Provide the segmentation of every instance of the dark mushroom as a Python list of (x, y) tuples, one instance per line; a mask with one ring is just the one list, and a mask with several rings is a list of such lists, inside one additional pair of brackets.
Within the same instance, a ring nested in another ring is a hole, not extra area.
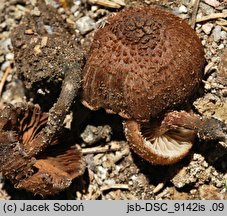
[(199, 39), (196, 34), (187, 23), (170, 13), (158, 8), (151, 7), (149, 8), (131, 9), (117, 14), (109, 18), (105, 27), (98, 30), (95, 35), (85, 67), (83, 71), (83, 92), (82, 101), (84, 105), (92, 109), (105, 108), (107, 112), (117, 113), (123, 117), (141, 122), (148, 122), (152, 117), (156, 117), (167, 110), (173, 108), (189, 99), (197, 88), (202, 79), (205, 60), (202, 46)]
[(186, 156), (192, 147), (194, 140), (196, 137), (196, 132), (199, 126), (201, 126), (201, 120), (199, 116), (192, 113), (188, 113), (184, 111), (179, 112), (175, 111), (166, 114), (164, 118), (158, 119), (154, 119), (147, 123), (139, 123), (133, 120), (129, 120), (124, 122), (125, 134), (129, 142), (132, 149), (141, 156), (148, 161), (155, 164), (172, 164), (177, 162)]
[(42, 137), (40, 134), (47, 123), (49, 114), (41, 112), (40, 107), (37, 105), (27, 104), (29, 105), (19, 104), (16, 106), (9, 105), (0, 111), (0, 170), (4, 176), (5, 176), (18, 188), (33, 192), (35, 194), (39, 194), (43, 196), (56, 194), (68, 187), (75, 178), (84, 173), (85, 165), (80, 149), (73, 147), (66, 148), (66, 147), (60, 145), (59, 141), (56, 137), (51, 142), (52, 150), (55, 154), (54, 155), (47, 152), (42, 152)]
[[(15, 28), (11, 34), (15, 57), (15, 64), (17, 69), (17, 73), (28, 88), (32, 88), (36, 90), (41, 88), (44, 93), (47, 88), (55, 97), (58, 90), (56, 87), (59, 80), (63, 80), (60, 94), (58, 99), (49, 112), (49, 119), (45, 127), (42, 131), (41, 136), (43, 140), (43, 145), (39, 146), (39, 150), (33, 148), (34, 152), (45, 148), (50, 145), (52, 138), (62, 130), (64, 120), (75, 98), (80, 87), (81, 77), (81, 69), (84, 61), (83, 57), (84, 53), (73, 32), (73, 30), (62, 18), (56, 9), (46, 4), (44, 0), (36, 1), (36, 10), (39, 10), (40, 14), (26, 13), (20, 25)], [(49, 100), (53, 104), (55, 100)]]
[(200, 117), (183, 112), (173, 112), (164, 117), (164, 114), (176, 108), (180, 105), (187, 102), (193, 95), (202, 80), (205, 61), (203, 48), (197, 35), (187, 23), (170, 13), (158, 8), (152, 7), (148, 8), (130, 9), (110, 17), (109, 18), (105, 27), (98, 30), (95, 35), (85, 67), (83, 71), (83, 86), (82, 103), (89, 108), (95, 110), (103, 107), (107, 112), (116, 113), (127, 119), (124, 124), (126, 137), (133, 150), (141, 156), (152, 163), (159, 164), (169, 164), (177, 162), (185, 156), (191, 148), (197, 132), (193, 126), (197, 127), (200, 121)]

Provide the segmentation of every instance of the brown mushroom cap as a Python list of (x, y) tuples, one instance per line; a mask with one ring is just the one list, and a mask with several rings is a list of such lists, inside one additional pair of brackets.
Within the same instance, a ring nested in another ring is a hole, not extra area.
[(84, 105), (92, 109), (105, 108), (107, 112), (119, 113), (123, 118), (131, 118), (137, 121), (146, 121), (164, 111), (170, 109), (183, 102), (190, 97), (202, 79), (203, 73), (203, 67), (205, 62), (203, 49), (199, 39), (196, 34), (187, 23), (170, 13), (155, 7), (132, 9), (118, 13), (107, 20), (107, 24), (96, 32), (84, 70), (82, 101)]

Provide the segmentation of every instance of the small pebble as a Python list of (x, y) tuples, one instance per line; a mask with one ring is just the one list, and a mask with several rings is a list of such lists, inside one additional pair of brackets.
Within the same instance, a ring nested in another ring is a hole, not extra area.
[(60, 14), (64, 14), (65, 12), (64, 8), (60, 7), (58, 10), (59, 15)]
[(30, 35), (34, 34), (34, 31), (31, 29), (27, 29), (27, 31), (26, 29), (24, 33), (28, 35)]
[(20, 11), (17, 9), (14, 14), (14, 16), (16, 20), (20, 20), (22, 17), (24, 13), (22, 12), (24, 11)]
[(98, 10), (98, 7), (95, 5), (94, 4), (91, 8), (91, 11), (94, 12)]
[(190, 193), (193, 195), (194, 195), (198, 192), (197, 191), (196, 189), (192, 189), (191, 191), (190, 189)]
[(91, 18), (87, 16), (85, 16), (77, 20), (76, 24), (76, 28), (79, 30), (82, 35), (83, 35), (89, 32), (94, 29), (96, 24), (95, 25), (95, 21)]
[(74, 12), (78, 11), (79, 7), (79, 5), (75, 5), (75, 3), (70, 9), (72, 13), (76, 13)]
[(41, 13), (37, 7), (36, 7), (31, 11), (31, 15), (33, 15), (38, 17), (42, 14)]
[(2, 22), (1, 24), (0, 22), (0, 27), (1, 33), (3, 30), (4, 29), (7, 27), (7, 23), (6, 22)]
[(6, 60), (11, 61), (14, 59), (14, 54), (13, 53), (9, 53), (7, 54), (6, 55)]
[(225, 31), (221, 31), (220, 35), (222, 40), (223, 40), (227, 39), (227, 32)]
[(4, 62), (5, 59), (3, 55), (1, 55), (0, 58), (0, 64)]
[(186, 6), (182, 5), (181, 5), (178, 10), (179, 13), (187, 13), (188, 11)]
[(210, 34), (214, 26), (212, 23), (207, 23), (203, 25), (202, 24), (202, 29), (208, 36)]
[(219, 45), (218, 48), (218, 49), (222, 50), (220, 49), (224, 49), (224, 47), (225, 47), (223, 43)]
[(30, 0), (30, 2), (33, 6), (36, 5), (37, 1), (38, 0)]
[(221, 26), (215, 26), (215, 27), (213, 31), (213, 38), (215, 42), (219, 42), (221, 39)]
[(46, 37), (42, 37), (41, 44), (41, 48), (45, 47), (46, 46), (48, 41), (48, 37), (44, 36)]
[(4, 71), (10, 66), (11, 62), (9, 61), (5, 61), (1, 66), (1, 70)]

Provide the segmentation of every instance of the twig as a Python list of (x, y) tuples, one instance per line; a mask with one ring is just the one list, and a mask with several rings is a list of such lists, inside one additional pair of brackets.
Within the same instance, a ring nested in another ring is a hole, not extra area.
[(47, 124), (45, 128), (44, 127), (36, 139), (39, 141), (39, 145), (36, 146), (38, 147), (34, 147), (33, 142), (30, 143), (31, 146), (29, 147), (30, 151), (29, 154), (30, 156), (36, 154), (44, 149), (48, 146), (49, 146), (55, 136), (60, 132), (63, 127), (63, 123), (66, 116), (80, 87), (81, 79), (82, 58), (81, 56), (81, 60), (79, 57), (77, 60), (74, 64), (69, 67), (65, 68), (65, 78), (64, 78), (59, 98), (58, 99), (54, 106), (53, 106), (49, 112), (49, 116)]
[(2, 92), (5, 84), (8, 76), (11, 72), (12, 70), (11, 66), (7, 67), (4, 74), (0, 83), (0, 97), (2, 94)]
[(227, 31), (227, 20), (220, 18), (215, 22), (222, 27), (224, 31)]
[(227, 20), (226, 20), (222, 18), (219, 19), (215, 22), (219, 25), (223, 26), (227, 26)]
[(157, 193), (162, 190), (165, 184), (165, 183), (162, 182), (160, 183), (154, 188), (153, 192), (154, 194)]
[(103, 146), (99, 146), (91, 148), (83, 148), (82, 150), (82, 154), (95, 154), (108, 152), (113, 151), (117, 151), (121, 149), (122, 147), (119, 143), (115, 142), (111, 142), (109, 145)]
[(195, 28), (196, 18), (199, 6), (200, 0), (195, 0), (194, 3), (192, 15), (191, 20), (191, 25), (193, 29)]
[(118, 152), (120, 154), (116, 154), (112, 159), (112, 162), (115, 164), (119, 161), (124, 157), (129, 154), (129, 150), (127, 147), (126, 149), (122, 150), (124, 151)]
[(112, 189), (121, 189), (128, 190), (129, 188), (128, 184), (115, 184), (113, 185), (108, 185), (102, 186), (100, 190), (102, 191), (106, 191)]
[(207, 16), (206, 16), (199, 18), (196, 19), (196, 23), (201, 22), (202, 22), (214, 19), (222, 18), (226, 18), (227, 16), (227, 12), (222, 12), (224, 13), (214, 13)]

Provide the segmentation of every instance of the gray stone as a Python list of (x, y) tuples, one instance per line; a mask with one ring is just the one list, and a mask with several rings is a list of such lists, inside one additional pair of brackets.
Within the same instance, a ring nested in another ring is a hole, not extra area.
[(181, 5), (178, 9), (179, 13), (187, 13), (188, 11), (186, 6), (185, 5)]
[(221, 26), (217, 26), (219, 25), (215, 26), (214, 30), (213, 31), (213, 38), (215, 42), (219, 42), (221, 39)]
[(85, 17), (82, 17), (76, 21), (76, 27), (80, 32), (83, 35), (89, 32), (94, 29), (96, 25), (94, 20), (91, 18), (87, 16), (83, 16)]

